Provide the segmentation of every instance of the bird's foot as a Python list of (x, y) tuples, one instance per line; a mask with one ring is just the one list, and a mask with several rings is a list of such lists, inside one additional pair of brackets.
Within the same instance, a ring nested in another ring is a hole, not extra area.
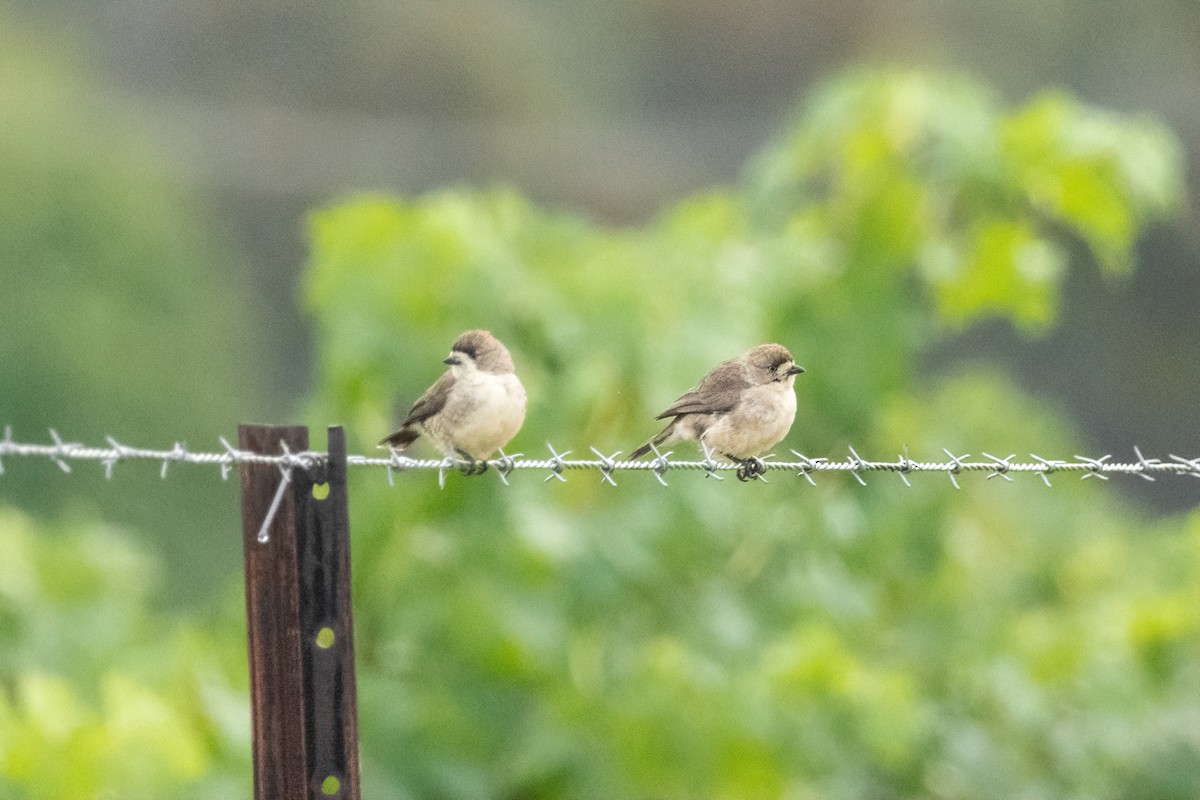
[(480, 475), (487, 471), (488, 465), (486, 461), (476, 460), (474, 457), (462, 450), (455, 451), (462, 460), (458, 468), (461, 473), (468, 476)]
[(757, 479), (766, 472), (766, 466), (764, 461), (754, 457), (743, 459), (731, 456), (729, 457), (739, 464), (736, 475), (740, 481), (745, 482)]

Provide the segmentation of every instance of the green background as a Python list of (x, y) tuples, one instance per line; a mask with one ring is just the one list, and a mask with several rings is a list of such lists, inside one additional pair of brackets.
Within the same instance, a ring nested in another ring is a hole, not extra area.
[[(798, 421), (782, 446), (818, 456), (1010, 452), (1066, 458), (1104, 446), (1190, 453), (1195, 276), (1175, 266), (1195, 247), (1191, 190), (1187, 30), (1164, 5), (1137, 17), (1069, 4), (1022, 22), (1022, 3), (997, 4), (977, 21), (888, 4), (835, 16), (824, 3), (707, 8), (465, 3), (448, 11), (357, 3), (340, 10), (217, 3), (200, 6), (0, 5), (0, 263), (8, 302), (0, 319), (0, 419), (22, 441), (72, 440), (215, 450), (239, 421), (307, 421), (319, 447), (327, 424), (345, 424), (352, 452), (367, 452), (438, 372), (451, 340), (466, 327), (488, 327), (510, 346), (530, 396), (529, 417), (511, 450), (627, 451), (655, 430), (651, 417), (716, 363), (764, 340), (785, 343), (808, 370), (797, 382)], [(351, 497), (364, 797), (1188, 797), (1200, 794), (1200, 609), (1194, 488), (1182, 477), (1154, 482), (960, 478), (960, 492), (943, 476), (818, 477), (816, 487), (776, 473), (769, 484), (623, 473), (614, 489), (587, 472), (545, 484), (536, 472), (472, 478), (354, 471)], [(250, 752), (237, 490), (212, 468), (121, 463), (107, 482), (100, 466), (5, 458), (0, 495), (0, 798), (249, 797)]]

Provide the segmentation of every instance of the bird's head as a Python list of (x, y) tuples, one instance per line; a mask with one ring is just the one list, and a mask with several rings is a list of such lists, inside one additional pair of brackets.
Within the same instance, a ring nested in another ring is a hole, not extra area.
[(757, 346), (749, 350), (743, 357), (749, 368), (752, 380), (756, 383), (784, 382), (791, 386), (794, 382), (795, 376), (805, 371), (803, 367), (797, 365), (789, 351), (781, 345), (772, 343)]
[(477, 370), (494, 374), (512, 373), (515, 369), (510, 353), (506, 347), (486, 330), (470, 330), (461, 334), (453, 344), (449, 356), (443, 361), (456, 372)]

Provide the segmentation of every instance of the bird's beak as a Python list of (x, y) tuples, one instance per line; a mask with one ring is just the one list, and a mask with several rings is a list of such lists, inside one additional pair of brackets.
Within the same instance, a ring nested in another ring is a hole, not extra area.
[(443, 363), (452, 366), (462, 364), (461, 359), (456, 356), (452, 355), (444, 359)]
[(797, 375), (805, 372), (804, 368), (798, 365), (793, 365), (788, 372), (789, 375)]

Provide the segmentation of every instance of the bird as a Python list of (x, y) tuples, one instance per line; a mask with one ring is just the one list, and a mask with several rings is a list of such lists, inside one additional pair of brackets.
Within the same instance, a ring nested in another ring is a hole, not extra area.
[(381, 440), (379, 445), (401, 453), (424, 433), (447, 457), (460, 457), (469, 463), (464, 472), (476, 474), (487, 470), (486, 460), (504, 446), (518, 433), (524, 421), (526, 409), (526, 392), (515, 372), (515, 367), (509, 350), (487, 330), (467, 330), (457, 337), (444, 363), (450, 367), (415, 402), (397, 431)]
[(785, 437), (793, 423), (796, 411), (795, 377), (806, 370), (796, 364), (790, 352), (781, 344), (771, 343), (753, 347), (739, 357), (723, 361), (700, 381), (699, 385), (681, 396), (655, 419), (671, 419), (665, 428), (631, 454), (631, 460), (640, 458), (658, 446), (667, 446), (680, 441), (698, 440), (707, 451), (718, 452), (739, 463), (737, 476), (744, 481), (756, 478), (765, 471), (765, 465), (757, 456), (773, 447)]

